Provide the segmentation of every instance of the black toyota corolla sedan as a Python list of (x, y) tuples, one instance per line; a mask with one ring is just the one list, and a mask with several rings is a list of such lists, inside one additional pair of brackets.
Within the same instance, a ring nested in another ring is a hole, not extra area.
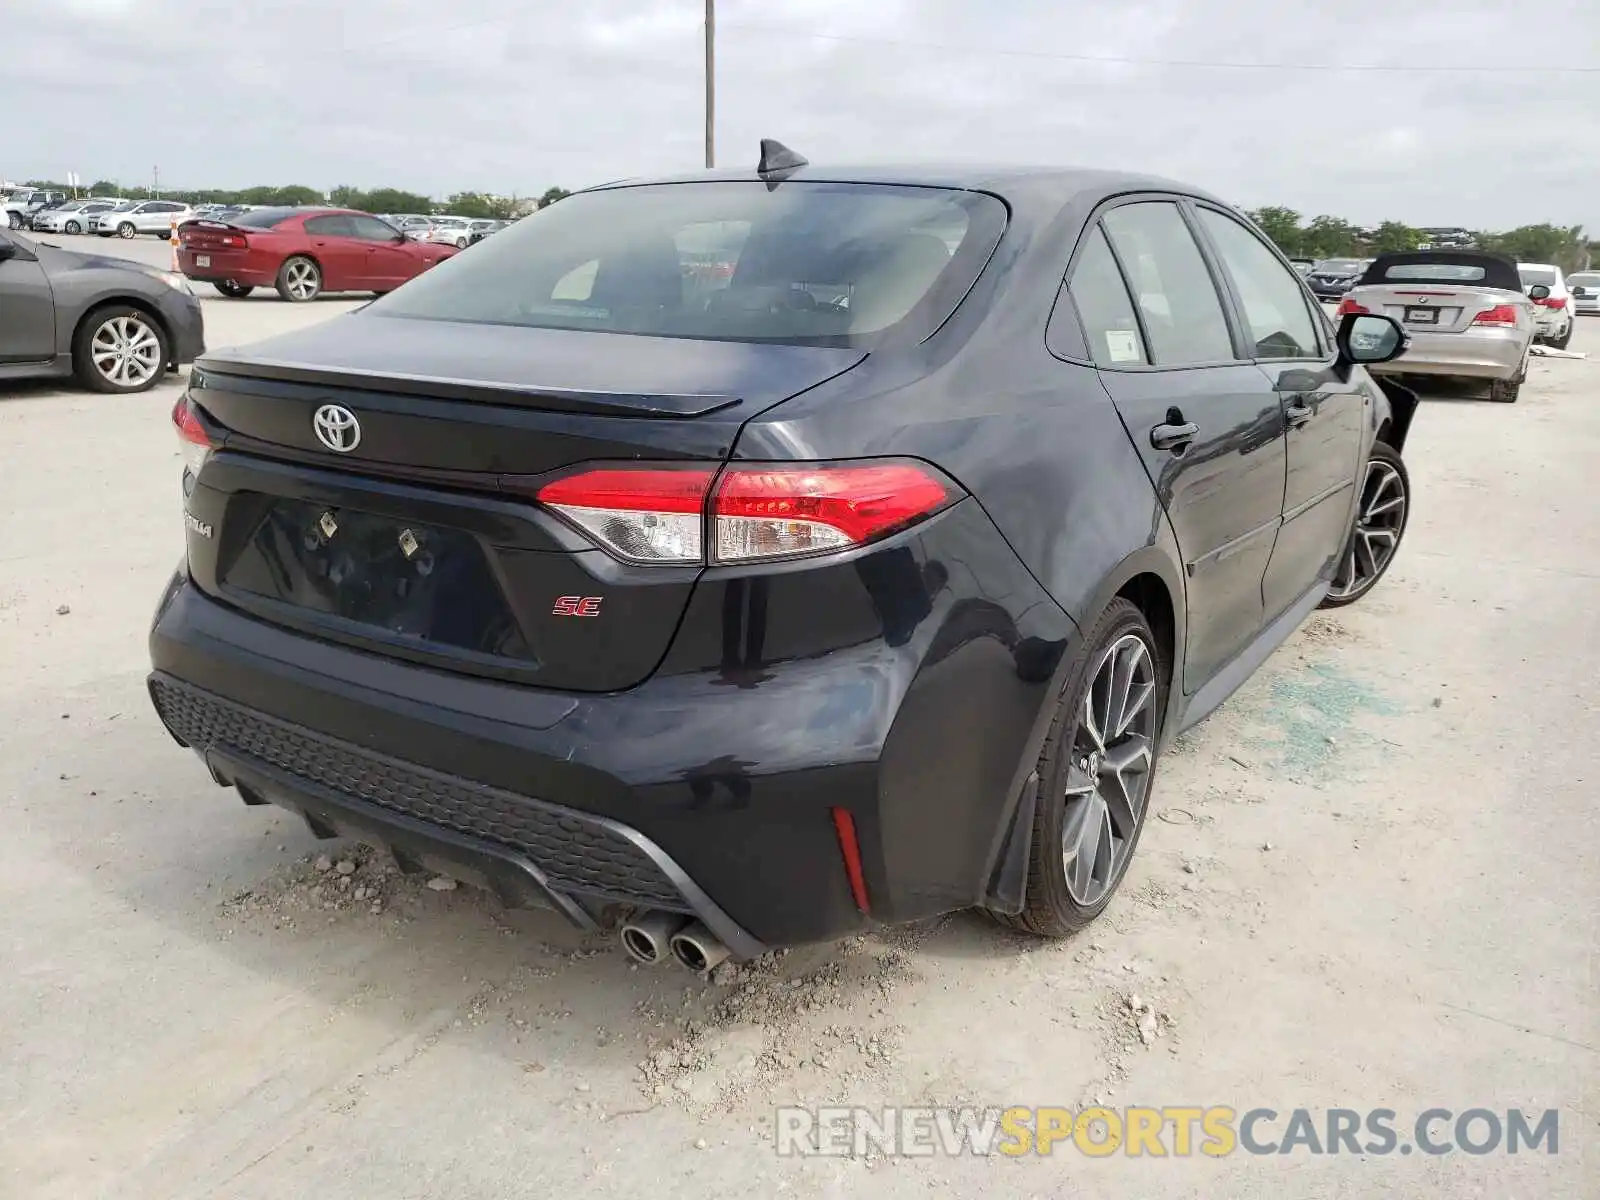
[(187, 557), (161, 599), (150, 638), (152, 700), (171, 733), (249, 803), (291, 807), (321, 836), (351, 835), (389, 848), (403, 868), (441, 871), (589, 927), (614, 923), (632, 955), (693, 966), (975, 906), (1036, 934), (1063, 935), (1097, 916), (1113, 895), (1139, 841), (1162, 748), (1229, 696), (1318, 605), (1350, 603), (1371, 588), (1395, 557), (1411, 501), (1401, 451), (1416, 398), (1363, 369), (1404, 350), (1403, 330), (1386, 316), (1352, 314), (1335, 332), (1289, 263), (1229, 205), (1172, 181), (1063, 169), (823, 170), (770, 143), (758, 169), (605, 186), (571, 196), (355, 313), (251, 347), (203, 356), (173, 416), (185, 454)]

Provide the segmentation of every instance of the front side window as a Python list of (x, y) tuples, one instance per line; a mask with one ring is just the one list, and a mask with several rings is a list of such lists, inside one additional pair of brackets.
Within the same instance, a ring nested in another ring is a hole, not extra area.
[(1239, 296), (1256, 356), (1263, 358), (1314, 358), (1319, 356), (1318, 342), (1300, 281), (1255, 235), (1237, 222), (1213, 209), (1199, 208), (1199, 221), (1210, 237)]
[(1235, 355), (1221, 301), (1207, 265), (1176, 204), (1169, 202), (1143, 202), (1119, 206), (1104, 215), (1103, 224), (1129, 281), (1145, 327), (1152, 359), (1158, 365), (1192, 365), (1232, 361)]
[(351, 214), (346, 217), (355, 236), (364, 240), (379, 242), (395, 242), (399, 232), (391, 226), (375, 217), (357, 214)]
[(1097, 227), (1089, 233), (1072, 274), (1068, 290), (1080, 318), (1091, 357), (1098, 366), (1112, 367), (1149, 364), (1133, 306), (1120, 271), (1101, 230)]
[(502, 230), (495, 238), (496, 254), (453, 257), (367, 310), (375, 315), (693, 338), (824, 345), (861, 345), (912, 318), (918, 338), (927, 335), (949, 316), (984, 267), (1005, 226), (1006, 208), (994, 196), (951, 189), (792, 181), (770, 189), (763, 183), (713, 182), (614, 188), (579, 194)]

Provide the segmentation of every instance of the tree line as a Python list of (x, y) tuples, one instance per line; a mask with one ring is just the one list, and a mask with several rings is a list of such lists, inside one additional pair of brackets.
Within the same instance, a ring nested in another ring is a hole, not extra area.
[[(460, 216), (472, 218), (508, 219), (535, 208), (548, 206), (570, 194), (569, 190), (553, 186), (537, 197), (497, 196), (476, 192), (457, 192), (440, 202), (416, 193), (394, 188), (363, 189), (343, 184), (326, 192), (302, 185), (284, 186), (263, 186), (240, 189), (161, 189), (160, 198), (195, 204), (207, 203), (264, 206), (293, 206), (326, 204), (368, 212)], [(134, 197), (151, 193), (146, 187), (125, 188), (114, 180), (97, 180), (84, 191), (88, 195)], [(27, 186), (72, 192), (71, 186), (57, 181), (29, 180)]]
[[(1380, 253), (1420, 249), (1431, 241), (1426, 231), (1388, 220), (1375, 228), (1363, 229), (1335, 216), (1319, 215), (1304, 223), (1301, 214), (1285, 207), (1264, 207), (1248, 214), (1289, 257), (1311, 258), (1370, 257)], [(1581, 226), (1562, 227), (1547, 223), (1522, 226), (1505, 232), (1469, 231), (1475, 247), (1499, 253), (1518, 261), (1552, 263), (1569, 272), (1589, 268), (1594, 249)]]

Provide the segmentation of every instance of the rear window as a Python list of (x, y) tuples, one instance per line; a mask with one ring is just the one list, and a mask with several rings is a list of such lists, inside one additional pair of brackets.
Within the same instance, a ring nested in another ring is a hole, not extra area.
[(1332, 259), (1316, 263), (1315, 270), (1319, 273), (1338, 275), (1347, 275), (1358, 274), (1363, 268), (1363, 261), (1355, 259)]
[(1552, 287), (1556, 284), (1556, 272), (1552, 269), (1534, 268), (1519, 266), (1518, 273), (1524, 287), (1529, 287), (1540, 284)]
[(1486, 270), (1482, 265), (1463, 263), (1430, 262), (1426, 263), (1398, 263), (1389, 265), (1384, 272), (1384, 279), (1395, 281), (1416, 281), (1453, 282), (1467, 284), (1481, 282), (1486, 278)]
[(230, 223), (240, 226), (254, 228), (271, 228), (284, 221), (299, 214), (300, 210), (293, 208), (267, 208), (241, 212), (229, 217)]
[(1581, 286), (1585, 288), (1600, 288), (1600, 273), (1578, 273), (1568, 277), (1568, 284), (1575, 286)]
[(993, 196), (947, 189), (791, 181), (772, 188), (760, 182), (715, 182), (616, 188), (577, 194), (500, 232), (493, 255), (465, 255), (446, 261), (367, 309), (371, 313), (437, 320), (704, 339), (856, 346), (908, 321), (924, 337), (947, 318), (979, 274), (1005, 227), (1006, 207)]

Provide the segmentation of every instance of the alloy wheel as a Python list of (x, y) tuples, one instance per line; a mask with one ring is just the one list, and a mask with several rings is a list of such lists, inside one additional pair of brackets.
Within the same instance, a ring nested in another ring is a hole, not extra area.
[(1359, 596), (1371, 587), (1382, 574), (1397, 550), (1406, 517), (1407, 501), (1406, 486), (1398, 471), (1387, 463), (1375, 459), (1368, 462), (1355, 527), (1329, 594), (1333, 599), (1346, 600)]
[(290, 264), (285, 273), (285, 286), (297, 300), (308, 300), (315, 296), (320, 286), (315, 266), (310, 262), (302, 260)]
[(1103, 900), (1124, 869), (1146, 802), (1154, 759), (1156, 676), (1151, 650), (1141, 635), (1129, 632), (1106, 649), (1096, 664), (1079, 719), (1067, 768), (1063, 830), (1063, 862), (1068, 893), (1077, 905), (1090, 908)]
[(148, 382), (163, 368), (160, 339), (148, 324), (136, 316), (125, 314), (108, 319), (96, 331), (90, 345), (90, 357), (97, 371), (107, 380), (121, 389), (135, 388)]

